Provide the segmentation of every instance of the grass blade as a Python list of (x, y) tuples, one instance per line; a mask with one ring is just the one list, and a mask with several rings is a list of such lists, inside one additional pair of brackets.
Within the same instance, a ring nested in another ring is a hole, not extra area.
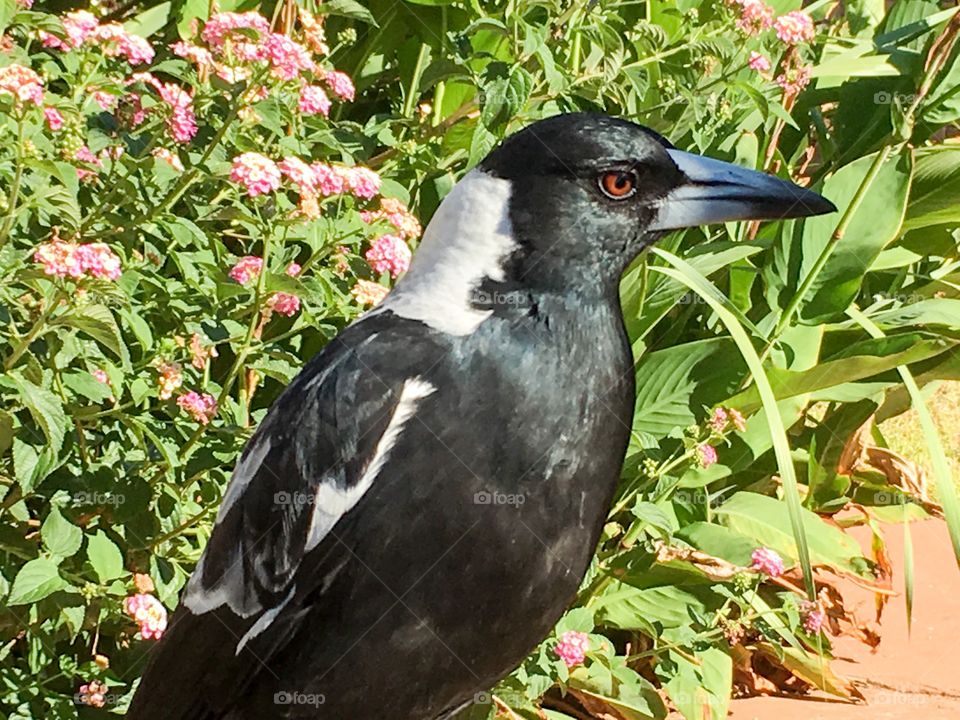
[(653, 252), (673, 267), (651, 266), (652, 270), (663, 273), (686, 285), (703, 299), (717, 315), (735, 341), (754, 379), (764, 408), (778, 466), (784, 488), (792, 532), (796, 543), (806, 588), (810, 600), (816, 600), (816, 592), (810, 559), (810, 554), (802, 521), (801, 504), (795, 470), (785, 429), (777, 405), (777, 401), (760, 359), (743, 326), (729, 306), (729, 302), (712, 283), (681, 259), (663, 250), (652, 248)]
[[(906, 366), (898, 366), (898, 371), (911, 399), (913, 407), (917, 413), (934, 470), (937, 491), (947, 524), (958, 568), (960, 568), (960, 501), (958, 501), (957, 489), (953, 483), (945, 452), (939, 434), (913, 375)], [(884, 337), (884, 333), (868, 318), (856, 308), (848, 308), (847, 315), (864, 328), (867, 333), (876, 338)]]

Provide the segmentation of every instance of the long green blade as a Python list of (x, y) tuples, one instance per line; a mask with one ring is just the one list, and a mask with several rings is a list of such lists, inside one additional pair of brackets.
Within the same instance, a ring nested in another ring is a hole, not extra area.
[(730, 303), (713, 284), (680, 258), (661, 249), (653, 248), (652, 252), (674, 267), (651, 266), (651, 269), (664, 274), (686, 285), (703, 299), (717, 315), (736, 343), (755, 381), (765, 413), (781, 478), (783, 483), (792, 531), (797, 547), (805, 584), (810, 600), (815, 600), (816, 593), (807, 541), (802, 521), (801, 504), (795, 470), (785, 429), (777, 405), (777, 400), (763, 368), (763, 364), (742, 325), (729, 307)]
[[(957, 489), (953, 483), (946, 456), (939, 434), (913, 375), (906, 366), (898, 366), (898, 371), (911, 399), (913, 407), (918, 414), (928, 450), (933, 465), (936, 485), (940, 502), (943, 508), (957, 564), (960, 568), (960, 501), (958, 501)], [(876, 338), (884, 337), (883, 331), (861, 312), (857, 309), (851, 307), (846, 311), (848, 316), (863, 327), (867, 333)]]

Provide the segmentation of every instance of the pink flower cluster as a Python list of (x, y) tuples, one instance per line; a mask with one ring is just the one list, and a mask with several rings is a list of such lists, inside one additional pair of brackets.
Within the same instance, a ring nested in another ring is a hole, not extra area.
[(189, 142), (196, 134), (198, 129), (196, 118), (193, 108), (193, 91), (173, 83), (162, 82), (149, 72), (140, 72), (131, 76), (129, 83), (141, 82), (153, 88), (170, 110), (170, 116), (167, 120), (168, 127), (174, 140), (179, 143)]
[(267, 300), (267, 306), (270, 311), (290, 317), (296, 314), (300, 308), (301, 302), (299, 297), (290, 293), (280, 292), (276, 292)]
[(771, 64), (768, 58), (760, 53), (755, 51), (752, 51), (749, 58), (748, 65), (752, 70), (762, 73), (769, 71), (771, 68)]
[(45, 120), (50, 130), (56, 132), (63, 128), (64, 119), (61, 113), (56, 108), (50, 107), (46, 107), (43, 112)]
[(12, 64), (0, 68), (0, 94), (8, 94), (13, 96), (18, 107), (25, 103), (32, 103), (38, 106), (42, 104), (44, 96), (43, 82), (39, 75), (31, 69), (25, 66), (17, 64)]
[(231, 269), (228, 274), (230, 278), (241, 285), (245, 285), (257, 278), (261, 273), (263, 266), (263, 262), (262, 258), (255, 256), (245, 256), (240, 259)]
[(224, 51), (228, 39), (241, 43), (250, 42), (250, 37), (233, 31), (240, 30), (252, 30), (261, 35), (267, 35), (270, 31), (269, 23), (263, 16), (256, 12), (251, 11), (242, 13), (224, 12), (212, 16), (206, 23), (202, 32), (202, 38), (213, 50)]
[(708, 468), (717, 462), (718, 458), (717, 452), (715, 448), (707, 443), (703, 443), (698, 446), (696, 452), (696, 459), (698, 464), (703, 468)]
[(826, 619), (826, 615), (818, 603), (809, 601), (803, 601), (800, 606), (803, 628), (812, 635), (819, 634)]
[(123, 57), (131, 65), (151, 63), (155, 55), (153, 47), (142, 37), (129, 33), (118, 23), (108, 23), (101, 25), (96, 17), (84, 9), (65, 14), (62, 23), (67, 38), (63, 39), (46, 32), (41, 32), (41, 38), (45, 47), (68, 51), (86, 44), (99, 46), (107, 57)]
[(354, 100), (355, 96), (355, 87), (350, 77), (344, 73), (339, 71), (328, 71), (323, 78), (334, 94), (342, 99), (350, 101)]
[(272, 160), (256, 152), (246, 152), (234, 158), (230, 176), (231, 180), (245, 186), (248, 196), (253, 197), (275, 191), (280, 187), (281, 179), (281, 173), (276, 163)]
[(263, 49), (265, 57), (270, 63), (273, 74), (280, 79), (289, 81), (298, 78), (304, 71), (311, 71), (315, 68), (315, 64), (306, 50), (302, 46), (285, 35), (277, 33), (270, 33), (263, 42)]
[(76, 701), (80, 704), (86, 705), (92, 707), (101, 708), (105, 706), (108, 692), (108, 687), (103, 683), (95, 680), (88, 683), (81, 685), (76, 696)]
[(298, 108), (301, 113), (307, 115), (313, 115), (320, 114), (324, 116), (328, 116), (331, 106), (331, 102), (325, 92), (321, 87), (314, 85), (305, 85), (300, 92), (298, 104)]
[(737, 410), (732, 408), (726, 409), (722, 407), (718, 407), (714, 409), (709, 424), (712, 430), (717, 433), (722, 433), (728, 429), (731, 422), (736, 430), (743, 432), (746, 428), (746, 422), (744, 416)]
[(412, 255), (410, 249), (399, 236), (387, 234), (380, 237), (373, 241), (365, 254), (365, 258), (375, 272), (380, 273), (388, 272), (394, 279), (408, 269)]
[(121, 260), (105, 243), (78, 244), (57, 239), (39, 245), (34, 251), (34, 261), (42, 264), (45, 274), (58, 277), (69, 277), (77, 279), (87, 276), (109, 280), (116, 280), (121, 275)]
[(573, 668), (584, 663), (587, 651), (589, 650), (589, 637), (586, 633), (574, 631), (567, 631), (562, 634), (554, 647), (554, 651), (558, 657), (569, 668)]
[(160, 639), (166, 630), (167, 624), (167, 611), (157, 598), (151, 594), (139, 593), (124, 598), (124, 611), (139, 624), (139, 631), (143, 639)]
[(775, 81), (784, 91), (788, 95), (796, 95), (809, 85), (811, 78), (811, 70), (810, 66), (804, 65), (792, 65), (785, 68), (784, 72), (780, 74), (776, 77)]
[(754, 550), (751, 556), (752, 563), (750, 569), (763, 573), (773, 578), (780, 577), (785, 571), (783, 560), (777, 552), (769, 548), (762, 547)]
[(813, 20), (808, 14), (801, 11), (793, 11), (777, 18), (773, 25), (779, 40), (789, 45), (794, 45), (805, 42), (811, 42), (815, 36), (815, 30)]
[(198, 422), (202, 425), (207, 425), (217, 413), (217, 401), (211, 394), (201, 394), (194, 391), (191, 391), (177, 398), (177, 404), (180, 408), (188, 413)]
[[(312, 218), (319, 216), (318, 196), (326, 197), (348, 192), (361, 199), (370, 199), (380, 191), (381, 179), (376, 172), (364, 167), (333, 166), (319, 162), (308, 165), (305, 161), (294, 156), (287, 156), (279, 164), (259, 153), (248, 152), (234, 158), (230, 178), (245, 187), (250, 197), (278, 190), (284, 177), (293, 184), (300, 194), (300, 211), (305, 217)], [(408, 223), (405, 227), (409, 230), (412, 226)]]
[(740, 9), (740, 16), (736, 24), (737, 28), (749, 35), (757, 34), (773, 25), (774, 9), (761, 0), (733, 0)]
[(422, 228), (418, 220), (407, 208), (403, 202), (395, 198), (381, 198), (380, 209), (376, 211), (361, 211), (361, 217), (364, 222), (370, 223), (383, 218), (396, 228), (403, 239), (415, 239), (421, 235)]
[[(199, 65), (216, 64), (215, 56), (225, 60), (229, 64), (218, 67), (217, 73), (230, 83), (249, 77), (247, 69), (230, 65), (236, 61), (247, 63), (267, 61), (274, 76), (285, 81), (295, 80), (305, 72), (316, 70), (316, 66), (307, 49), (284, 34), (271, 32), (269, 21), (255, 11), (241, 13), (225, 12), (216, 14), (207, 21), (201, 35), (210, 48), (207, 53), (196, 47), (180, 44), (174, 46), (174, 53), (188, 58)], [(237, 31), (254, 31), (258, 36), (253, 39), (247, 34)]]

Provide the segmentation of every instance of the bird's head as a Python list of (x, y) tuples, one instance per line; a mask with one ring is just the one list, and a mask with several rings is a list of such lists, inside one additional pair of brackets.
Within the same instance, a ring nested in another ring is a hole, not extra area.
[(606, 295), (615, 294), (620, 273), (638, 253), (672, 230), (736, 220), (780, 219), (816, 215), (836, 210), (833, 204), (820, 195), (773, 176), (676, 149), (656, 133), (638, 124), (604, 115), (579, 113), (560, 115), (534, 123), (504, 141), (451, 191), (430, 223), (407, 277), (398, 285), (387, 304), (400, 309), (428, 296), (442, 305), (466, 302), (473, 310), (487, 311), (482, 299), (502, 289), (560, 292), (575, 288), (595, 288)]

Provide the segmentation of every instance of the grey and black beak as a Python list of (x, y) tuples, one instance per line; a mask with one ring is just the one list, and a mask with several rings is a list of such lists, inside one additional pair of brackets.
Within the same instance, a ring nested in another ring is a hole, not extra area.
[(834, 204), (817, 193), (771, 175), (743, 168), (733, 164), (669, 148), (668, 153), (686, 179), (662, 199), (656, 218), (650, 226), (651, 230), (666, 231), (714, 223), (742, 220), (773, 220), (818, 215), (836, 211)]

